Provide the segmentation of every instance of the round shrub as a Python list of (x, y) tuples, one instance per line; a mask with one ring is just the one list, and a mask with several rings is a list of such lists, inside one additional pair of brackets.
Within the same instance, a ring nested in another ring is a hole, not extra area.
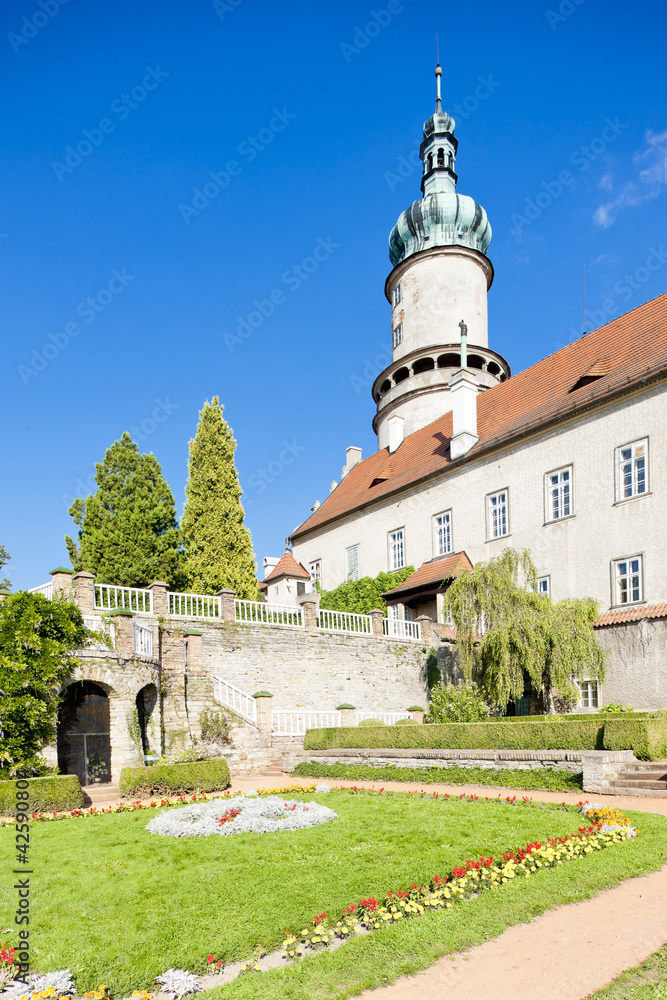
[(398, 726), (414, 725), (418, 725), (417, 721), (412, 718), (401, 718), (394, 724)]
[(425, 723), (435, 724), (451, 722), (478, 722), (486, 720), (489, 715), (489, 707), (485, 698), (480, 690), (474, 682), (461, 684), (437, 684), (431, 691), (431, 703), (427, 714), (424, 719)]
[(362, 720), (358, 723), (358, 727), (382, 727), (387, 725), (382, 720), (374, 718), (368, 718)]

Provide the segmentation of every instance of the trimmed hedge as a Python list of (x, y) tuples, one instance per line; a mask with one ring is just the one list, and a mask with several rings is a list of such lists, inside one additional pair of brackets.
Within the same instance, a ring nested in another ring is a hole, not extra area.
[(314, 729), (305, 732), (304, 749), (370, 748), (385, 749), (476, 749), (575, 750), (602, 749), (605, 719), (595, 715), (574, 721), (560, 717), (532, 723), (525, 722), (514, 724), (505, 722), (494, 726), (488, 722), (431, 724), (429, 725)]
[(637, 758), (645, 760), (661, 760), (667, 758), (667, 715), (639, 718), (633, 713), (629, 716), (613, 716), (607, 715), (604, 727), (604, 747), (611, 750), (632, 749)]
[(432, 783), (470, 785), (577, 792), (582, 790), (582, 773), (574, 774), (557, 770), (539, 769), (531, 770), (509, 769), (493, 770), (486, 768), (441, 767), (409, 768), (392, 765), (361, 765), (342, 763), (330, 764), (311, 761), (299, 763), (291, 774), (298, 776), (307, 776), (334, 779), (384, 781), (399, 781), (428, 784)]
[[(28, 779), (28, 808), (30, 812), (63, 812), (84, 807), (84, 793), (76, 775), (54, 775)], [(0, 816), (14, 816), (16, 809), (16, 780), (0, 780)]]
[(155, 794), (182, 794), (201, 791), (205, 792), (220, 791), (229, 787), (231, 782), (228, 764), (224, 759), (210, 760), (176, 764), (163, 764), (146, 767), (126, 767), (121, 770), (119, 786), (120, 794), (124, 796), (149, 797)]

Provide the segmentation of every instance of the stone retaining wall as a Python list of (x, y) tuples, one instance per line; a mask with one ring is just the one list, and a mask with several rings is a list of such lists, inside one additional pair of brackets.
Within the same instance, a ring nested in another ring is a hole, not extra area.
[[(445, 773), (448, 768), (481, 768), (500, 771), (506, 769), (529, 770), (541, 769), (563, 771), (575, 774), (583, 772), (582, 751), (549, 750), (465, 750), (365, 749), (314, 750), (287, 750), (282, 756), (283, 770), (291, 772), (298, 763), (308, 761), (330, 764), (342, 763), (354, 765), (384, 766), (389, 765), (410, 768), (422, 768), (441, 767)], [(447, 781), (444, 773), (442, 781)]]

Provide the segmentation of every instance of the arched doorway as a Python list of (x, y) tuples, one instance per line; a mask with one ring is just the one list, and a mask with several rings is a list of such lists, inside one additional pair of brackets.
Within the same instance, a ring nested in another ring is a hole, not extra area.
[(100, 686), (90, 681), (78, 681), (68, 687), (58, 714), (57, 737), (58, 765), (62, 774), (76, 774), (82, 785), (88, 785), (98, 781), (107, 782), (111, 780), (110, 717), (108, 695)]
[(136, 698), (137, 717), (142, 746), (141, 751), (146, 755), (158, 751), (159, 735), (155, 728), (153, 714), (157, 704), (158, 696), (157, 687), (153, 684), (149, 684), (140, 690)]

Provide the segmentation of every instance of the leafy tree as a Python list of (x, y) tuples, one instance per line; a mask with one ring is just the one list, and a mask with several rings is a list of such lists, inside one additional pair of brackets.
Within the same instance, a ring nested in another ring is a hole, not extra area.
[(325, 609), (354, 612), (361, 614), (365, 614), (372, 609), (377, 608), (386, 610), (386, 604), (381, 595), (397, 586), (415, 571), (413, 567), (409, 567), (393, 573), (380, 572), (376, 578), (363, 577), (358, 580), (345, 583), (330, 591), (322, 593), (320, 607)]
[(103, 462), (96, 465), (97, 492), (84, 499), (75, 500), (69, 511), (78, 527), (78, 544), (69, 537), (65, 539), (71, 561), (77, 571), (84, 570), (93, 573), (98, 581), (126, 586), (146, 586), (155, 580), (163, 580), (176, 590), (180, 584), (180, 533), (177, 522), (173, 495), (162, 475), (161, 467), (153, 454), (141, 454), (129, 433), (125, 432), (107, 451)]
[(53, 740), (62, 685), (77, 662), (72, 651), (85, 646), (95, 635), (86, 629), (79, 609), (72, 603), (60, 598), (50, 600), (40, 595), (22, 591), (4, 599), (0, 605), (0, 778), (9, 778), (17, 773), (42, 774), (48, 771), (45, 761), (39, 755), (44, 745)]
[[(0, 544), (0, 570), (2, 570), (3, 566), (12, 558), (7, 552), (4, 546)], [(0, 581), (0, 590), (5, 589), (9, 589), (11, 585), (10, 581), (6, 578), (2, 578)]]
[(450, 586), (445, 596), (444, 608), (450, 612), (457, 631), (457, 646), (465, 676), (470, 679), (475, 672), (488, 696), (504, 709), (510, 700), (522, 697), (525, 670), (529, 674), (534, 689), (542, 692), (545, 709), (552, 714), (557, 700), (567, 704), (575, 704), (578, 693), (574, 680), (582, 677), (604, 679), (606, 654), (598, 642), (592, 626), (599, 613), (597, 602), (590, 598), (553, 602), (550, 597), (536, 592), (537, 573), (528, 550), (520, 552), (508, 548), (498, 557), (476, 565), (472, 571), (461, 575)]
[(424, 719), (424, 723), (467, 722), (477, 722), (486, 720), (489, 716), (489, 706), (483, 693), (474, 682), (458, 684), (447, 684), (439, 683), (432, 688), (429, 710)]
[(200, 593), (215, 593), (219, 588), (230, 587), (242, 599), (256, 600), (258, 595), (255, 563), (250, 532), (243, 522), (245, 514), (241, 501), (242, 493), (234, 460), (236, 445), (232, 432), (223, 417), (223, 407), (215, 396), (210, 403), (206, 401), (200, 413), (196, 434), (189, 447), (189, 471), (186, 489), (186, 502), (181, 523), (185, 548), (185, 573), (189, 590)]

